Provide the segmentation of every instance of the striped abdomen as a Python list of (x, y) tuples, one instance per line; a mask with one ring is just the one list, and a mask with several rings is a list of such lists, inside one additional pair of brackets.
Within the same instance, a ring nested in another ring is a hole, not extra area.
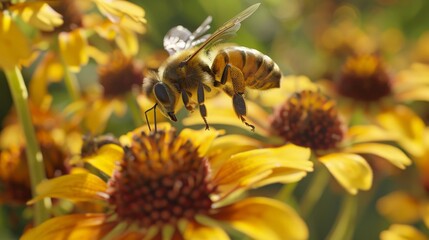
[(246, 87), (262, 90), (272, 88), (278, 88), (280, 85), (280, 80), (282, 75), (277, 64), (269, 57), (256, 50), (243, 47), (234, 46), (228, 47), (219, 50), (213, 61), (211, 69), (215, 76), (217, 81), (220, 81), (222, 76), (223, 70), (228, 63), (240, 69), (243, 74)]

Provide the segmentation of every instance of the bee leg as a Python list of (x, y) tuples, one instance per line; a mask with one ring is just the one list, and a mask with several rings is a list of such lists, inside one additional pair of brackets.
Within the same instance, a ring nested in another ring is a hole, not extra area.
[(246, 116), (247, 111), (245, 101), (242, 95), (237, 93), (233, 95), (233, 104), (234, 110), (242, 122), (247, 126), (251, 128), (251, 132), (255, 130), (255, 126), (247, 122), (247, 120), (243, 117)]
[(233, 99), (233, 106), (235, 111), (237, 115), (243, 123), (247, 126), (251, 128), (251, 131), (254, 131), (255, 127), (252, 124), (248, 123), (244, 116), (246, 116), (247, 110), (245, 102), (243, 96), (245, 89), (245, 84), (244, 77), (242, 71), (238, 68), (229, 64), (227, 64), (225, 68), (228, 71), (227, 76), (231, 78), (234, 94), (232, 97)]
[(182, 99), (183, 102), (185, 106), (188, 111), (192, 111), (193, 109), (193, 108), (190, 103), (189, 98), (189, 96), (187, 92), (185, 91), (181, 91)]
[(200, 82), (198, 85), (197, 92), (197, 96), (199, 107), (199, 109), (201, 116), (205, 122), (206, 128), (204, 129), (209, 130), (209, 126), (206, 119), (207, 115), (207, 111), (206, 107), (204, 103), (205, 98), (204, 95), (204, 88), (202, 83)]

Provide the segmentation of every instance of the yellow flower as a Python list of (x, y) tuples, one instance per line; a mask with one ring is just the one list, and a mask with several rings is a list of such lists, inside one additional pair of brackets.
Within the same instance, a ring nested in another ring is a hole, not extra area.
[(290, 144), (279, 148), (257, 149), (258, 145), (254, 140), (236, 135), (217, 137), (221, 132), (185, 129), (178, 134), (168, 126), (157, 132), (148, 132), (139, 128), (120, 139), (124, 147), (113, 144), (108, 144), (101, 147), (98, 152), (87, 159), (88, 163), (98, 169), (109, 179), (107, 183), (94, 174), (72, 174), (42, 183), (38, 188), (38, 195), (32, 202), (42, 199), (47, 196), (69, 199), (75, 201), (97, 201), (105, 205), (108, 210), (105, 214), (76, 214), (54, 218), (25, 233), (22, 239), (69, 239), (82, 234), (88, 238), (99, 239), (107, 235), (121, 239), (169, 239), (173, 238), (196, 239), (230, 239), (223, 228), (225, 224), (255, 239), (308, 239), (308, 231), (306, 225), (292, 208), (280, 202), (262, 197), (236, 198), (237, 194), (247, 189), (277, 182), (288, 183), (299, 181), (307, 172), (312, 170), (312, 164), (309, 160), (310, 150)]
[[(108, 61), (104, 64), (98, 66), (98, 75), (99, 89), (90, 88), (86, 97), (72, 103), (65, 111), (74, 116), (77, 122), (84, 122), (84, 126), (93, 134), (98, 134), (104, 131), (107, 123), (112, 114), (119, 116), (124, 116), (128, 108), (129, 100), (130, 96), (136, 96), (139, 103), (143, 109), (154, 105), (142, 97), (140, 93), (143, 82), (145, 69), (143, 63), (131, 57), (125, 55), (119, 51), (114, 51), (109, 57)], [(140, 118), (143, 111), (142, 112), (139, 106), (138, 112)]]
[[(256, 133), (262, 135), (267, 143), (279, 145), (286, 143), (292, 143), (300, 146), (312, 148), (317, 158), (349, 193), (355, 194), (360, 190), (369, 190), (372, 184), (373, 173), (367, 160), (377, 157), (386, 160), (398, 168), (403, 169), (412, 163), (409, 157), (398, 148), (384, 142), (397, 140), (387, 131), (374, 125), (364, 125), (347, 128), (340, 117), (334, 102), (319, 91), (304, 90), (296, 93), (291, 96), (281, 105), (277, 107), (271, 116), (255, 104), (247, 100), (248, 112), (247, 118), (256, 126)], [(207, 101), (206, 105), (208, 110), (207, 122), (245, 127), (237, 119), (230, 102), (222, 98), (212, 101)], [(200, 118), (194, 115), (184, 120), (184, 124), (191, 125), (202, 122)], [(216, 110), (210, 113), (210, 109)]]
[(429, 238), (423, 233), (419, 231), (415, 228), (411, 226), (399, 224), (395, 224), (389, 227), (389, 229), (382, 232), (381, 231), (380, 238), (382, 240), (428, 240)]
[(398, 104), (403, 104), (415, 101), (429, 101), (429, 77), (429, 66), (422, 64), (413, 64), (408, 68), (401, 71), (393, 75), (388, 71), (381, 58), (374, 55), (359, 55), (357, 56), (349, 57), (343, 66), (340, 74), (338, 78), (331, 81), (319, 81), (325, 91), (331, 96), (338, 100), (342, 112), (351, 115), (358, 109), (367, 114), (369, 120), (371, 115), (392, 107)]
[[(0, 195), (0, 202), (10, 204), (24, 204), (32, 197), (29, 173), (25, 151), (25, 142), (24, 135), (16, 117), (15, 112), (12, 112), (5, 121), (6, 124), (0, 135), (0, 182), (1, 188)], [(64, 149), (65, 133), (61, 125), (61, 119), (56, 116), (52, 112), (32, 106), (31, 110), (33, 123), (36, 131), (36, 136), (39, 143), (44, 160), (46, 173), (48, 178), (52, 178), (68, 173), (68, 166), (66, 160), (67, 154)]]
[[(103, 1), (99, 0), (89, 1), (61, 0), (52, 2), (52, 7), (62, 15), (64, 20), (64, 24), (54, 29), (53, 33), (45, 32), (40, 40), (38, 45), (41, 50), (48, 50), (37, 67), (30, 84), (32, 101), (39, 105), (42, 97), (47, 94), (47, 84), (60, 80), (64, 78), (73, 78), (72, 72), (79, 72), (82, 66), (86, 65), (91, 57), (95, 59), (99, 64), (106, 64), (108, 57), (100, 50), (96, 46), (89, 44), (89, 39), (96, 33), (103, 38), (109, 41), (116, 41), (117, 45), (125, 55), (130, 56), (135, 55), (138, 50), (137, 34), (144, 33), (146, 21), (144, 17), (145, 11), (135, 4), (124, 1)], [(102, 15), (93, 12), (95, 5), (99, 8)], [(112, 8), (118, 10), (113, 12)], [(106, 8), (111, 11), (104, 10)]]
[(12, 3), (7, 1), (0, 3), (0, 51), (2, 54), (0, 58), (0, 69), (10, 69), (18, 65), (24, 64), (26, 62), (30, 61), (33, 53), (31, 39), (18, 26), (15, 22), (16, 19), (19, 19), (33, 27), (45, 31), (51, 31), (53, 28), (62, 24), (61, 16), (57, 13), (46, 3), (42, 1), (34, 2)]

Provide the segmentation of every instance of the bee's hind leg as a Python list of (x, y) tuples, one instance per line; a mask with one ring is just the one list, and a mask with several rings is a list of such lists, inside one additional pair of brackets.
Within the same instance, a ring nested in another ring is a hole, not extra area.
[(206, 119), (207, 115), (207, 111), (206, 107), (204, 103), (205, 99), (204, 92), (204, 88), (203, 83), (199, 82), (197, 90), (197, 97), (198, 101), (199, 109), (202, 119), (203, 118), (206, 128), (204, 129), (208, 130), (210, 129)]
[(247, 110), (245, 102), (243, 96), (245, 89), (245, 82), (244, 77), (242, 71), (238, 68), (229, 64), (227, 64), (224, 70), (224, 75), (223, 73), (222, 80), (222, 81), (228, 81), (226, 79), (224, 80), (223, 77), (227, 78), (231, 78), (232, 85), (234, 94), (232, 96), (234, 109), (237, 115), (243, 123), (247, 126), (251, 128), (251, 131), (254, 131), (255, 127), (252, 124), (248, 123), (244, 116), (246, 116)]
[(246, 116), (247, 111), (245, 101), (242, 95), (237, 93), (233, 95), (233, 106), (235, 111), (237, 115), (245, 125), (251, 128), (251, 132), (255, 130), (255, 126), (247, 122), (247, 120), (243, 117)]

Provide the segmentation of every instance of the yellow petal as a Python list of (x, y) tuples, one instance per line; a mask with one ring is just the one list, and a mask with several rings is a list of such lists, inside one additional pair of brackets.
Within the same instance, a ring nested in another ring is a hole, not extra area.
[[(231, 97), (223, 93), (222, 93), (214, 97), (205, 101), (205, 103), (208, 113), (207, 122), (212, 125), (215, 124), (239, 127), (247, 131), (251, 129), (243, 123), (237, 116), (233, 108), (232, 101)], [(267, 132), (268, 126), (267, 125), (268, 113), (257, 104), (251, 101), (246, 101), (247, 113), (246, 118), (250, 124), (256, 125), (255, 132), (262, 135), (267, 136), (269, 135), (268, 130)], [(200, 125), (204, 124), (200, 115), (197, 110), (192, 113), (183, 120), (183, 124), (187, 126), (191, 126)]]
[(144, 18), (145, 14), (144, 9), (132, 3), (125, 1), (116, 1), (94, 0), (97, 6), (101, 13), (107, 17), (113, 22), (119, 22), (122, 18), (127, 17), (137, 22), (146, 23), (146, 19)]
[(108, 145), (103, 145), (97, 152), (97, 153), (91, 156), (84, 159), (86, 162), (90, 164), (104, 173), (108, 176), (111, 177), (114, 171), (117, 166), (117, 163), (121, 161), (124, 153), (122, 148), (119, 146), (115, 144), (106, 144)]
[(182, 139), (184, 141), (190, 140), (193, 144), (194, 146), (199, 147), (198, 150), (200, 155), (202, 156), (206, 155), (207, 152), (216, 137), (223, 133), (223, 131), (219, 131), (212, 129), (208, 131), (206, 130), (195, 130), (187, 128), (184, 128), (180, 133), (178, 139)]
[(127, 29), (121, 28), (120, 30), (119, 28), (119, 33), (115, 38), (116, 43), (123, 53), (127, 56), (133, 56), (137, 54), (139, 46), (137, 35), (132, 31)]
[(230, 239), (223, 229), (216, 227), (205, 226), (194, 222), (189, 222), (186, 227), (186, 228), (184, 232), (184, 239), (189, 240), (203, 240), (201, 239), (208, 240), (228, 240)]
[(40, 225), (25, 232), (21, 239), (22, 240), (47, 239), (53, 240), (90, 239), (102, 239), (117, 223), (106, 222), (107, 215), (103, 214), (75, 214), (52, 218), (44, 222)]
[(393, 224), (395, 225), (391, 225), (389, 229), (382, 232), (381, 231), (380, 238), (382, 240), (428, 240), (429, 238), (426, 237), (423, 233), (419, 231), (415, 228), (411, 226), (398, 224)]
[(61, 64), (53, 53), (47, 53), (37, 67), (30, 82), (30, 88), (29, 92), (30, 92), (29, 96), (31, 97), (32, 102), (36, 104), (36, 105), (40, 105), (43, 101), (48, 93), (48, 84), (51, 82), (58, 82), (63, 78), (64, 74), (63, 68)]
[(280, 202), (266, 198), (249, 198), (219, 209), (219, 213), (215, 214), (213, 217), (218, 220), (226, 222), (236, 229), (246, 234), (253, 239), (260, 239), (281, 240), (285, 239), (292, 240), (307, 239), (309, 234), (306, 224), (299, 216), (294, 209)]
[(111, 101), (99, 100), (94, 103), (91, 107), (91, 111), (88, 112), (85, 121), (87, 127), (93, 135), (98, 134), (99, 134), (103, 132), (106, 126), (108, 120), (112, 114), (113, 110), (114, 110), (110, 105)]
[[(313, 164), (309, 160), (311, 152), (310, 149), (301, 147), (292, 144), (288, 144), (282, 147), (252, 150), (234, 155), (220, 167), (213, 180), (217, 185), (225, 185), (224, 187), (235, 189), (240, 188), (247, 188), (263, 180), (270, 184), (269, 177), (275, 169), (284, 173), (286, 177), (290, 176), (289, 181), (292, 182), (300, 180), (309, 171), (313, 171)], [(279, 178), (274, 173), (273, 177)]]
[(429, 101), (429, 96), (428, 91), (429, 93), (429, 87), (427, 86), (422, 86), (422, 87), (404, 92), (401, 93), (396, 96), (397, 99), (403, 101), (403, 102), (410, 101)]
[(38, 185), (36, 191), (38, 194), (37, 196), (28, 202), (28, 204), (31, 204), (42, 199), (46, 197), (63, 198), (75, 201), (93, 201), (99, 199), (105, 199), (104, 194), (107, 188), (107, 184), (102, 180), (98, 177), (92, 174), (88, 173), (83, 173), (81, 174), (77, 174), (65, 175), (49, 180), (44, 181)]
[(349, 129), (347, 133), (348, 136), (353, 143), (367, 142), (376, 141), (392, 141), (396, 140), (395, 136), (394, 136), (389, 132), (377, 126), (373, 125), (360, 125), (358, 126), (354, 126)]
[(319, 86), (313, 83), (308, 77), (304, 76), (293, 75), (283, 76), (280, 83), (280, 88), (275, 88), (262, 91), (258, 90), (250, 90), (248, 94), (250, 99), (256, 99), (260, 103), (265, 106), (272, 107), (278, 106), (278, 105), (283, 103), (292, 93), (299, 91), (308, 90), (317, 91), (319, 90)]
[(417, 199), (404, 192), (396, 191), (385, 196), (381, 198), (377, 201), (377, 208), (380, 213), (385, 217), (392, 222), (399, 223), (410, 223), (410, 224), (415, 222), (420, 218), (419, 203)]
[(319, 158), (320, 161), (327, 167), (329, 171), (335, 178), (348, 192), (352, 194), (356, 194), (358, 190), (369, 190), (372, 184), (373, 174), (371, 169), (369, 165), (364, 158), (360, 156), (355, 154), (345, 153), (334, 153), (332, 154), (326, 155)]
[(16, 24), (12, 21), (12, 17), (6, 12), (0, 12), (0, 54), (1, 52), (0, 61), (0, 69), (12, 69), (21, 62), (26, 59), (31, 57), (32, 52), (30, 47), (30, 43), (25, 35), (21, 31)]
[(397, 167), (401, 169), (405, 169), (405, 167), (410, 165), (411, 161), (406, 154), (399, 149), (393, 146), (385, 144), (377, 143), (364, 143), (362, 144), (357, 144), (352, 146), (346, 150), (347, 152), (363, 154), (371, 154), (385, 159)]
[(393, 133), (398, 140), (398, 143), (408, 152), (414, 156), (418, 156), (421, 155), (424, 149), (423, 142), (423, 134), (425, 127), (423, 120), (415, 113), (410, 109), (406, 107), (402, 106), (396, 106), (393, 110), (384, 112), (378, 115), (377, 118), (378, 123), (385, 129), (390, 132)]
[(11, 11), (21, 17), (22, 20), (41, 30), (46, 31), (50, 31), (54, 30), (54, 28), (63, 24), (62, 16), (53, 9), (46, 3), (40, 2), (26, 2), (24, 3), (17, 3), (10, 7), (10, 11)]
[(88, 60), (87, 46), (88, 46), (87, 40), (83, 30), (77, 29), (70, 32), (61, 32), (58, 37), (59, 37), (59, 46), (62, 58), (71, 71), (75, 71), (75, 72), (79, 71), (80, 67), (87, 64)]
[(241, 135), (228, 134), (228, 135), (216, 138), (213, 143), (209, 149), (207, 154), (209, 157), (210, 165), (214, 172), (217, 172), (217, 169), (224, 164), (224, 162), (228, 160), (234, 154), (254, 149), (261, 147), (262, 143), (252, 138)]

